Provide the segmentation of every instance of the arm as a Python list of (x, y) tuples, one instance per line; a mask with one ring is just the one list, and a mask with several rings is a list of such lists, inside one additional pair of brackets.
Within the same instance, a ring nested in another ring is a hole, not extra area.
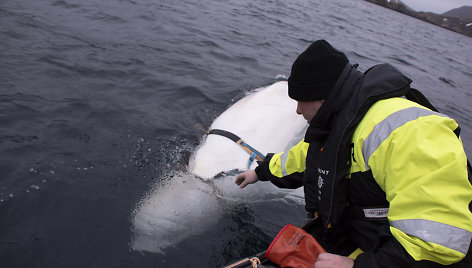
[(255, 172), (259, 178), (263, 181), (271, 181), (275, 185), (280, 188), (285, 188), (294, 189), (303, 186), (303, 172), (293, 172), (289, 174), (281, 175), (277, 176), (273, 174), (281, 174), (284, 167), (283, 161), (280, 160), (281, 156), (286, 153), (281, 153), (277, 154), (270, 154), (265, 158), (263, 162), (260, 162), (258, 167), (256, 167)]
[(466, 254), (472, 238), (472, 214), (468, 208), (472, 194), (472, 187), (467, 177), (466, 158), (461, 142), (452, 131), (458, 126), (452, 119), (436, 114), (422, 116), (395, 128), (370, 156), (368, 164), (376, 181), (385, 192), (390, 204), (388, 218), (390, 223), (389, 234), (380, 246), (359, 256), (356, 266), (361, 267), (372, 267), (385, 265), (391, 262), (399, 266), (411, 264), (417, 261), (431, 261), (445, 265), (460, 261)]
[(302, 141), (286, 152), (274, 154), (268, 154), (263, 162), (258, 162), (259, 166), (253, 171), (246, 171), (237, 176), (235, 183), (243, 189), (246, 185), (260, 181), (270, 181), (275, 185), (281, 188), (289, 188), (293, 189), (303, 186), (303, 173), (305, 169), (306, 155), (309, 145), (303, 141)]

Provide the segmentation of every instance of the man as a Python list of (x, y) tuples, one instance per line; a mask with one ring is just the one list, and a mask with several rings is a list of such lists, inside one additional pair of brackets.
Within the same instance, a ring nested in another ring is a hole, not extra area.
[[(345, 55), (322, 39), (311, 44), (294, 62), (288, 82), (289, 96), (298, 102), (297, 113), (303, 116), (309, 124), (304, 140), (286, 152), (268, 155), (255, 170), (250, 170), (238, 175), (235, 182), (242, 188), (259, 180), (270, 181), (279, 187), (294, 188), (304, 186), (306, 207), (309, 217), (319, 217), (319, 227), (313, 234), (328, 252), (320, 255), (314, 267), (394, 267), (454, 265), (460, 267), (470, 267), (470, 247), (472, 236), (472, 187), (465, 154), (459, 135), (459, 127), (454, 120), (435, 111), (420, 93), (410, 88), (410, 79), (388, 64), (376, 65), (363, 74), (350, 65)], [(359, 247), (363, 252), (354, 260), (345, 256)], [(403, 96), (431, 107), (429, 109)]]

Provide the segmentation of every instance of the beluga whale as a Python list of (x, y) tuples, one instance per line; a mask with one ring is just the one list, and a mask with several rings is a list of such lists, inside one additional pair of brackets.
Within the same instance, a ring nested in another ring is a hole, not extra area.
[(279, 189), (270, 183), (257, 183), (241, 190), (234, 182), (235, 176), (242, 171), (255, 168), (258, 160), (266, 154), (285, 151), (303, 139), (307, 124), (303, 117), (296, 114), (296, 102), (288, 97), (288, 86), (286, 81), (280, 81), (271, 85), (254, 90), (232, 105), (214, 120), (201, 142), (192, 154), (185, 172), (178, 172), (165, 182), (154, 185), (144, 196), (135, 209), (132, 215), (133, 234), (131, 245), (133, 250), (165, 254), (166, 248), (173, 246), (192, 236), (202, 234), (222, 217), (221, 207), (235, 205), (242, 202), (264, 202), (271, 199), (280, 198), (289, 199), (300, 204), (304, 202), (302, 189)]

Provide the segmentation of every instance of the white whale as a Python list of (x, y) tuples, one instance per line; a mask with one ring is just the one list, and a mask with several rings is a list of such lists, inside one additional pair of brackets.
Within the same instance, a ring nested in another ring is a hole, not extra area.
[[(237, 169), (242, 171), (247, 169), (249, 156), (241, 147), (231, 140), (225, 137), (217, 135), (208, 135), (192, 155), (188, 167), (188, 172), (173, 174), (172, 178), (150, 190), (137, 206), (133, 214), (133, 236), (131, 246), (134, 250), (164, 253), (165, 249), (193, 236), (201, 234), (217, 222), (221, 215), (221, 208), (241, 202), (262, 202), (273, 199), (279, 199), (291, 202), (303, 203), (303, 190), (282, 190), (277, 188), (270, 183), (257, 183), (249, 186), (242, 190), (234, 184), (235, 175), (214, 176), (223, 172)], [(259, 89), (243, 98), (231, 106), (212, 123), (210, 129), (222, 129), (233, 133), (242, 138), (245, 142), (264, 154), (283, 151), (289, 148), (301, 140), (307, 125), (306, 121), (300, 116), (296, 114), (296, 102), (289, 98), (287, 92), (287, 82), (282, 81), (264, 88)], [(257, 165), (254, 160), (251, 169)]]

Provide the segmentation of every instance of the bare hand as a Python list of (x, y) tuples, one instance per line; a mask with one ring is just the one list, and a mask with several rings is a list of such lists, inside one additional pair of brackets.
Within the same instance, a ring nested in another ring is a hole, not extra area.
[(318, 257), (318, 258), (314, 266), (316, 268), (324, 268), (341, 267), (352, 268), (354, 265), (354, 260), (350, 259), (350, 258), (338, 255), (327, 253), (321, 253)]
[(252, 184), (260, 180), (254, 170), (249, 170), (240, 174), (236, 177), (235, 182), (240, 188), (244, 188), (245, 187), (249, 184)]

